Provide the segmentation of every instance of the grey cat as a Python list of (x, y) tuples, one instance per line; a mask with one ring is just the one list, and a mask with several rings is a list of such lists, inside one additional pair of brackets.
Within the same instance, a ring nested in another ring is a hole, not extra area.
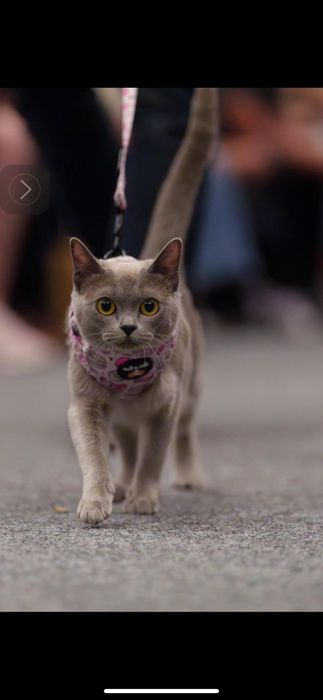
[[(190, 221), (195, 200), (217, 131), (217, 93), (215, 88), (195, 88), (186, 133), (158, 197), (140, 261), (125, 255), (101, 261), (96, 259), (82, 242), (75, 238), (71, 238), (71, 251), (74, 271), (69, 323), (70, 355), (68, 373), (71, 399), (68, 414), (69, 427), (83, 476), (83, 491), (77, 512), (82, 521), (93, 524), (103, 521), (111, 514), (113, 501), (123, 501), (126, 513), (154, 514), (159, 508), (159, 483), (169, 444), (175, 447), (175, 485), (182, 487), (193, 487), (201, 484), (202, 476), (198, 453), (196, 422), (196, 409), (200, 388), (199, 371), (202, 337), (201, 325), (181, 269), (182, 246)], [(112, 478), (107, 447), (107, 435), (113, 436), (119, 445), (122, 457), (122, 467), (115, 484)]]

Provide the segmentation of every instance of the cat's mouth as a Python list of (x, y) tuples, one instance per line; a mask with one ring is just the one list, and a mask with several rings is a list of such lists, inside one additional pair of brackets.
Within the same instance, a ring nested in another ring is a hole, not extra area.
[(129, 380), (137, 379), (144, 376), (152, 369), (153, 365), (151, 358), (147, 357), (145, 358), (136, 358), (125, 361), (122, 365), (118, 367), (117, 371), (120, 377), (124, 379), (131, 379)]
[(143, 344), (139, 339), (137, 341), (136, 339), (131, 337), (132, 338), (125, 338), (117, 342), (113, 341), (113, 345), (116, 349), (118, 348), (123, 350), (132, 349), (132, 350), (139, 346)]

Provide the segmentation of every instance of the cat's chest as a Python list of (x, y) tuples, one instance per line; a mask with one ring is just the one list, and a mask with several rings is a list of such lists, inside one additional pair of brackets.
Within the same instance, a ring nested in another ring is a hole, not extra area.
[(108, 403), (108, 410), (109, 420), (112, 424), (117, 425), (139, 426), (146, 422), (153, 416), (159, 413), (161, 409), (175, 401), (178, 395), (180, 386), (178, 378), (171, 367), (167, 367), (161, 374), (152, 387), (137, 396), (129, 397), (126, 401), (114, 394), (110, 394), (110, 399)]
[(139, 426), (159, 410), (164, 398), (163, 393), (158, 385), (143, 394), (128, 398), (126, 402), (115, 397), (111, 397), (109, 404), (109, 418), (113, 424), (128, 425)]
[(120, 425), (138, 427), (146, 420), (148, 413), (148, 403), (141, 395), (127, 400), (127, 402), (119, 401), (115, 399), (110, 402), (109, 407), (109, 416), (108, 420), (114, 425)]

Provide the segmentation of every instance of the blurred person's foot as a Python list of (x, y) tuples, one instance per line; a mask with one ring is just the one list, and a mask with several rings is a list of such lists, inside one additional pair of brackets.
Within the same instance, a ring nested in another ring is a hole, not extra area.
[(268, 284), (261, 284), (251, 288), (246, 292), (243, 307), (243, 315), (248, 322), (264, 324), (282, 332), (292, 337), (302, 339), (311, 338), (322, 334), (323, 330), (322, 318), (318, 309), (313, 301), (306, 294), (295, 289)]
[(44, 369), (52, 364), (58, 358), (61, 353), (61, 346), (54, 340), (44, 333), (32, 327), (17, 314), (1, 301), (0, 304), (0, 373), (5, 374), (17, 374), (40, 369)]

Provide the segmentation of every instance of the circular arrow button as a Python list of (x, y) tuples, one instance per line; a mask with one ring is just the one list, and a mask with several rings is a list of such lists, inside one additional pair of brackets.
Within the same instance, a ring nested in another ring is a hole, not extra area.
[(39, 180), (33, 175), (29, 173), (20, 173), (13, 178), (9, 184), (9, 195), (14, 203), (21, 206), (30, 206), (35, 203), (39, 199), (41, 192), (41, 186)]
[(50, 199), (50, 189), (49, 174), (45, 167), (39, 165), (35, 166), (27, 165), (11, 165), (4, 167), (0, 174), (0, 206), (8, 213), (21, 215), (23, 212), (30, 215), (42, 214), (48, 208)]

